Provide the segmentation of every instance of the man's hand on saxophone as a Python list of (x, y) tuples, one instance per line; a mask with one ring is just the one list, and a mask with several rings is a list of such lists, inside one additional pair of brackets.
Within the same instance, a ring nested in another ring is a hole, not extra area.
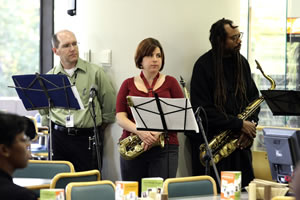
[(249, 137), (248, 134), (247, 134), (243, 132), (241, 132), (240, 137), (238, 139), (237, 144), (240, 149), (243, 149), (248, 147), (251, 146), (254, 140), (254, 138)]
[(243, 149), (248, 147), (252, 145), (253, 141), (256, 136), (256, 124), (255, 122), (251, 122), (246, 120), (243, 121), (243, 126), (240, 133), (239, 140), (238, 138), (237, 144), (240, 149)]
[(248, 135), (249, 137), (254, 138), (256, 137), (256, 123), (254, 122), (252, 122), (245, 120), (244, 119), (243, 124), (241, 131), (242, 132)]

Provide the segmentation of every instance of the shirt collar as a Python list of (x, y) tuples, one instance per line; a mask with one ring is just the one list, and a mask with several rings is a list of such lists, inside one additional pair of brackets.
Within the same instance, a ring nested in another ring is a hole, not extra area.
[[(85, 61), (81, 60), (83, 59), (78, 58), (78, 61), (75, 67), (76, 69), (75, 71), (79, 70), (78, 69), (83, 71), (86, 72), (87, 70), (87, 66), (85, 65)], [(61, 73), (66, 74), (66, 72), (64, 70), (62, 65), (61, 64), (60, 62), (59, 65), (56, 67), (55, 68), (53, 72), (55, 74), (57, 74)]]

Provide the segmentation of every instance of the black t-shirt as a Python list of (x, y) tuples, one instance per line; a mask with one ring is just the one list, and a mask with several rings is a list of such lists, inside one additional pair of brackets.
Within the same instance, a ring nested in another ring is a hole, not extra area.
[(17, 185), (13, 183), (12, 177), (4, 171), (0, 170), (0, 199), (3, 200), (36, 200), (37, 198), (36, 194), (32, 191), (28, 189)]

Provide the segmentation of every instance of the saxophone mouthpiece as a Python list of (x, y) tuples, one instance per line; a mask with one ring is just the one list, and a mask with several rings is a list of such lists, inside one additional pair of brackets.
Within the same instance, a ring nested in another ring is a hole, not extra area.
[(133, 107), (134, 105), (133, 100), (132, 102), (131, 96), (127, 96), (126, 99), (127, 97), (127, 102), (129, 107)]
[(262, 70), (262, 68), (257, 60), (255, 58), (255, 61), (257, 65), (257, 69)]
[(180, 82), (183, 88), (184, 86), (185, 88), (185, 82), (182, 76), (180, 76)]

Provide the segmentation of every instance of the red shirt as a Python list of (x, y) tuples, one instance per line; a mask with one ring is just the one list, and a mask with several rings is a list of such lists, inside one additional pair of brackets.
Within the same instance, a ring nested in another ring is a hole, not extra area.
[[(146, 93), (137, 89), (134, 83), (134, 77), (125, 80), (122, 84), (118, 93), (116, 105), (116, 112), (126, 112), (128, 116), (128, 120), (129, 119), (134, 122), (133, 116), (131, 112), (130, 107), (128, 106), (126, 97), (129, 96), (135, 96), (148, 97), (148, 93)], [(170, 98), (183, 98), (184, 96), (181, 88), (177, 81), (174, 77), (170, 76), (166, 76), (164, 83), (157, 89), (153, 91), (158, 94), (159, 97)], [(176, 132), (168, 132), (169, 140), (169, 144), (179, 144)], [(131, 133), (123, 129), (123, 133), (120, 139), (121, 140), (129, 136), (130, 134)]]

